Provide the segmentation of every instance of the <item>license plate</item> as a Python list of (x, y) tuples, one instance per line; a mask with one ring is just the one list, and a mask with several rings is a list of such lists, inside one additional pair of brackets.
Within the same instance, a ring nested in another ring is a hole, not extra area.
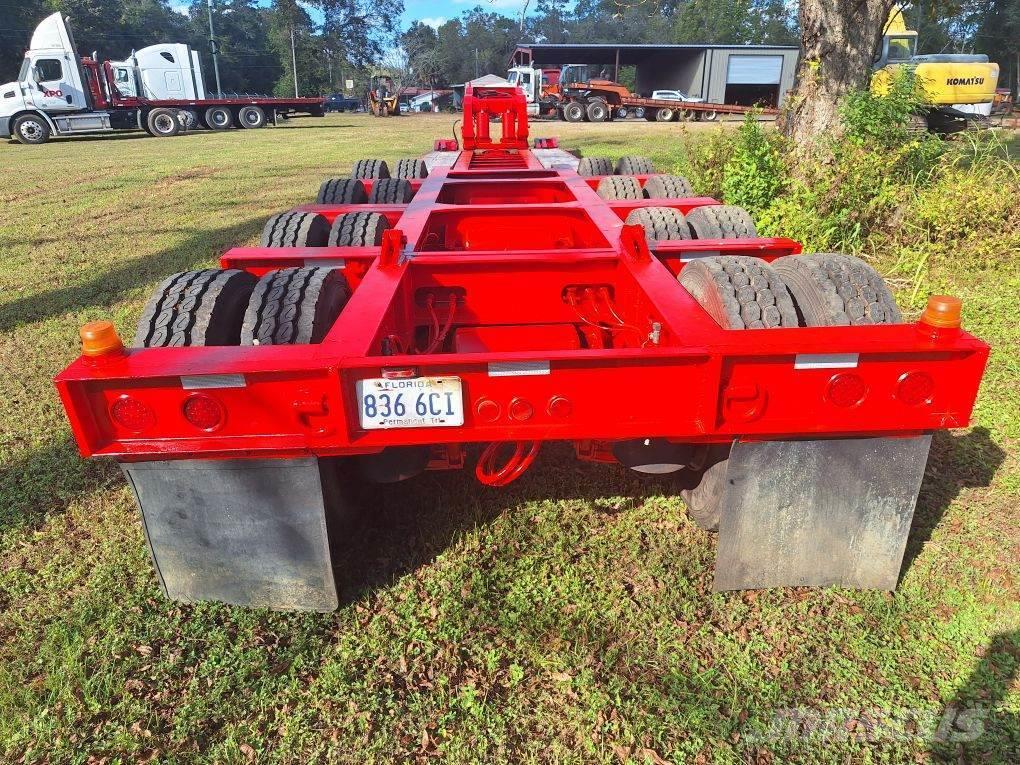
[(364, 429), (461, 426), (464, 422), (462, 387), (460, 377), (421, 377), (404, 379), (371, 378), (358, 381), (357, 388), (360, 426)]

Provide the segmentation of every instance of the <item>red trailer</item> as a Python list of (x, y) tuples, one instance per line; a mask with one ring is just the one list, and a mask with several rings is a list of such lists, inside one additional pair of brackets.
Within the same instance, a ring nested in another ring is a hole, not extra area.
[[(904, 322), (881, 278), (864, 262), (846, 255), (805, 255), (794, 240), (758, 237), (746, 212), (691, 193), (682, 178), (655, 173), (646, 160), (626, 156), (611, 175), (586, 175), (605, 163), (588, 161), (578, 170), (555, 167), (568, 157), (548, 138), (530, 149), (525, 99), (517, 88), (467, 86), (462, 143), (444, 139), (425, 160), (402, 160), (393, 172), (379, 159), (358, 162), (351, 178), (324, 181), (317, 202), (274, 216), (265, 226), (260, 247), (231, 249), (215, 268), (172, 275), (156, 290), (127, 349), (109, 321), (83, 327), (83, 354), (55, 379), (82, 455), (117, 459), (136, 494), (160, 583), (170, 598), (328, 611), (339, 602), (332, 563), (353, 482), (386, 482), (471, 464), (480, 483), (500, 487), (521, 476), (549, 440), (571, 442), (579, 458), (672, 477), (698, 523), (719, 532), (716, 589), (826, 584), (894, 589), (933, 431), (968, 425), (989, 347), (960, 328), (960, 301), (936, 296), (917, 322)], [(502, 137), (489, 136), (490, 116), (502, 118)]]

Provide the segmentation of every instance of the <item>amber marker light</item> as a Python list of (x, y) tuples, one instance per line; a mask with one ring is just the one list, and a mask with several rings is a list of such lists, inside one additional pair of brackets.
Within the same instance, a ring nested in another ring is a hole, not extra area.
[(111, 321), (102, 320), (87, 323), (80, 328), (80, 336), (82, 343), (82, 355), (93, 358), (119, 353), (123, 351), (123, 343)]
[(935, 295), (930, 297), (926, 308), (920, 318), (920, 322), (932, 327), (943, 329), (957, 329), (961, 327), (962, 302), (960, 298), (946, 295)]

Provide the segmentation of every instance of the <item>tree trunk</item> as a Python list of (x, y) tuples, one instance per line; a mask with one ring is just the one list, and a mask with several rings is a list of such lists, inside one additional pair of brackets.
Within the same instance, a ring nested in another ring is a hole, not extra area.
[(801, 51), (794, 88), (789, 95), (780, 118), (780, 126), (785, 134), (798, 142), (820, 135), (838, 133), (841, 126), (838, 112), (839, 100), (852, 90), (868, 87), (873, 63), (879, 53), (886, 20), (896, 0), (799, 0), (799, 20), (801, 31)]

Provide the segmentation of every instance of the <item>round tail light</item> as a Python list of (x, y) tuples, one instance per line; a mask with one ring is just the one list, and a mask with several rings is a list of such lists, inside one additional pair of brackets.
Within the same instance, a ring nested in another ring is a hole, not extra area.
[(128, 430), (135, 432), (140, 432), (154, 425), (156, 420), (155, 414), (151, 408), (133, 397), (125, 394), (116, 399), (110, 407), (110, 416), (115, 423)]
[(225, 420), (225, 410), (220, 402), (210, 396), (203, 394), (194, 394), (187, 399), (183, 406), (183, 415), (188, 422), (198, 429), (206, 431), (212, 431), (221, 427)]
[(934, 392), (935, 384), (933, 378), (925, 372), (909, 372), (901, 376), (897, 384), (896, 397), (904, 403), (914, 406), (930, 402)]
[(830, 402), (841, 407), (853, 407), (860, 403), (867, 393), (867, 385), (860, 376), (850, 373), (836, 374), (830, 379), (827, 391), (827, 397)]

